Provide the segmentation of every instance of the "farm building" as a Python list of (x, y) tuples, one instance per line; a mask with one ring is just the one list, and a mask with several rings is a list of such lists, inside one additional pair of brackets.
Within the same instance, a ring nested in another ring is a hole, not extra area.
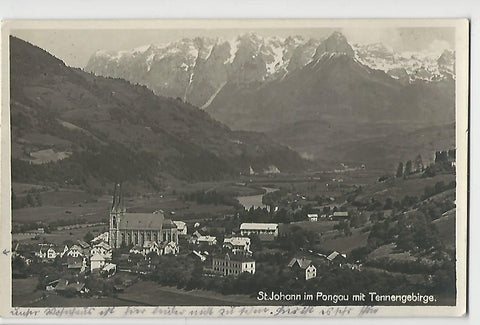
[(258, 234), (256, 235), (264, 234), (268, 234), (272, 235), (275, 237), (279, 236), (278, 235), (278, 224), (274, 223), (242, 223), (240, 227), (240, 231), (242, 236), (247, 236), (253, 234)]
[(346, 211), (337, 211), (333, 213), (330, 217), (335, 218), (348, 218), (349, 216), (348, 212)]

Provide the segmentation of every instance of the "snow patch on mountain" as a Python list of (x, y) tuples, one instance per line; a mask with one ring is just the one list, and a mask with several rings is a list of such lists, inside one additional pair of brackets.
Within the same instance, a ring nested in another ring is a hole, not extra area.
[(228, 82), (224, 81), (220, 86), (210, 97), (205, 104), (200, 107), (202, 109), (206, 109), (212, 102), (218, 94), (226, 84)]
[(253, 33), (247, 33), (230, 40), (218, 38), (198, 37), (191, 39), (186, 38), (164, 44), (151, 44), (134, 48), (130, 50), (114, 51), (99, 50), (92, 55), (85, 69), (98, 75), (121, 78), (147, 86), (158, 94), (173, 97), (179, 97), (199, 107), (207, 107), (228, 82), (242, 86), (255, 82), (267, 83), (276, 80), (282, 80), (288, 75), (310, 63), (336, 55), (346, 55), (352, 57), (363, 65), (373, 69), (386, 71), (392, 78), (408, 82), (419, 79), (431, 81), (454, 75), (455, 52), (446, 50), (442, 53), (430, 48), (422, 52), (397, 52), (381, 43), (369, 44), (350, 44), (342, 33), (335, 32), (324, 40), (305, 39), (301, 36), (277, 37), (263, 37)]
[(368, 66), (373, 69), (384, 71), (396, 79), (402, 78), (399, 73), (407, 72), (409, 82), (416, 80), (432, 81), (444, 78), (447, 71), (453, 76), (453, 69), (454, 62), (448, 54), (448, 50), (444, 57), (449, 57), (445, 61), (449, 62), (443, 66), (438, 61), (443, 54), (442, 52), (425, 50), (416, 52), (411, 51), (397, 52), (381, 43), (375, 43), (366, 45), (354, 44), (352, 46), (355, 52), (355, 58), (363, 64)]

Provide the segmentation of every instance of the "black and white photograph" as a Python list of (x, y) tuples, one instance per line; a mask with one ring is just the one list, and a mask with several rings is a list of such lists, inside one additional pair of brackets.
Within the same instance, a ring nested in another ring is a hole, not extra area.
[(2, 32), (2, 203), (2, 235), (9, 261), (3, 274), (8, 282), (8, 317), (83, 317), (124, 315), (153, 317), (272, 316), (341, 317), (364, 316), (402, 315), (396, 306), (420, 315), (460, 316), (466, 312), (467, 173), (468, 67), (468, 21), (463, 19), (433, 20), (351, 20), (99, 21), (5, 21)]

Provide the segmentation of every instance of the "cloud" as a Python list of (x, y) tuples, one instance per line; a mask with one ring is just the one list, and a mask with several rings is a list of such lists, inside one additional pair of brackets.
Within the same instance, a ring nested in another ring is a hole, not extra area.
[(429, 44), (428, 49), (431, 52), (442, 52), (447, 49), (450, 49), (451, 47), (448, 41), (435, 39)]
[(376, 43), (380, 42), (390, 47), (395, 48), (399, 42), (402, 42), (401, 37), (397, 29), (393, 28), (385, 28), (381, 29), (377, 28), (345, 28), (340, 31), (347, 37), (350, 43), (369, 44)]

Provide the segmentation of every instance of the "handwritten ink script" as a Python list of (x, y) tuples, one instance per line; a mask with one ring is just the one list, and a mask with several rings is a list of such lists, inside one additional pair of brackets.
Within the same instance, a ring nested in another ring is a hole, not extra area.
[(323, 307), (305, 306), (268, 306), (264, 307), (254, 306), (216, 307), (179, 307), (175, 306), (163, 307), (137, 307), (129, 306), (127, 307), (79, 307), (31, 308), (15, 307), (10, 312), (10, 316), (17, 318), (35, 318), (39, 317), (54, 318), (90, 317), (94, 318), (117, 317), (229, 317), (318, 317), (350, 317), (373, 316), (378, 313), (379, 308), (370, 306), (352, 306), (348, 307), (342, 306)]

